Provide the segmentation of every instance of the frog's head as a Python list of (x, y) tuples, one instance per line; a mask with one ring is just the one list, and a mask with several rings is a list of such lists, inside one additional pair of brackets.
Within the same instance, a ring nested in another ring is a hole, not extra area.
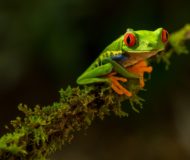
[(122, 38), (123, 39), (122, 44), (122, 48), (123, 52), (127, 53), (131, 58), (131, 63), (133, 63), (133, 64), (137, 61), (144, 59), (146, 59), (157, 54), (158, 53), (163, 51), (168, 41), (168, 33), (165, 29), (161, 28), (159, 28), (154, 31), (142, 30), (135, 31), (132, 29), (127, 29), (127, 31)]

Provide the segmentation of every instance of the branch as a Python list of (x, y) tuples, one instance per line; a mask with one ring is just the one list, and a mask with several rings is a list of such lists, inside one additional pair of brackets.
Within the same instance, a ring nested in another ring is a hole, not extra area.
[[(121, 103), (125, 100), (128, 99), (134, 111), (139, 112), (133, 105), (138, 103), (141, 109), (143, 100), (137, 95), (140, 90), (139, 85), (137, 80), (131, 79), (128, 82), (126, 87), (134, 94), (130, 99), (125, 96), (120, 96), (113, 92), (111, 88), (105, 84), (84, 86), (81, 90), (79, 87), (74, 88), (68, 87), (66, 90), (60, 89), (60, 100), (51, 105), (42, 107), (36, 106), (32, 109), (21, 103), (18, 107), (24, 114), (24, 118), (17, 117), (15, 120), (11, 121), (13, 127), (13, 131), (4, 135), (0, 138), (0, 159), (7, 159), (11, 160), (16, 159), (28, 160), (37, 159), (44, 159), (62, 147), (66, 143), (70, 143), (75, 133), (83, 129), (87, 129), (96, 118), (104, 119), (104, 117), (113, 114), (120, 117), (124, 117), (128, 115), (121, 107)], [(165, 62), (169, 65), (169, 59), (173, 53), (182, 54), (187, 53), (187, 49), (185, 45), (185, 41), (190, 38), (190, 25), (186, 25), (185, 27), (175, 33), (171, 34), (168, 48), (163, 56), (159, 57), (159, 61), (163, 60)]]

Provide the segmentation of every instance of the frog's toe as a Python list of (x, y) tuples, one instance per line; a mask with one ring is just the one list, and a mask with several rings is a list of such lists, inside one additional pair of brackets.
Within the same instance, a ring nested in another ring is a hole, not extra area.
[(143, 72), (151, 73), (153, 69), (151, 66), (147, 66), (149, 67), (145, 67), (141, 68), (143, 69)]
[(140, 77), (139, 82), (140, 80), (140, 87), (143, 88), (145, 86), (144, 77)]
[(111, 87), (117, 94), (122, 95), (124, 94), (122, 90), (119, 89), (116, 85), (112, 83), (111, 86)]
[(125, 82), (127, 82), (127, 79), (122, 77), (118, 77), (114, 76), (115, 77), (111, 77), (118, 81)]

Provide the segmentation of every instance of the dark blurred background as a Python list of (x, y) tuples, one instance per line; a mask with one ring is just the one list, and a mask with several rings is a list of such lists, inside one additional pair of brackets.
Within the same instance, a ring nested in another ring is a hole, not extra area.
[[(76, 86), (75, 80), (98, 55), (104, 47), (126, 31), (127, 27), (138, 29), (148, 29), (153, 30), (161, 26), (172, 32), (182, 27), (190, 21), (190, 1), (186, 0), (175, 1), (155, 0), (140, 0), (138, 1), (122, 0), (35, 0), (31, 1), (19, 0), (0, 0), (0, 104), (1, 108), (0, 115), (0, 134), (2, 135), (5, 131), (3, 126), (20, 114), (16, 107), (21, 102), (27, 104), (32, 107), (37, 104), (44, 106), (58, 100), (59, 96), (58, 92), (61, 87), (65, 88), (69, 85)], [(183, 160), (190, 159), (190, 85), (189, 81), (190, 77), (190, 55), (183, 55), (181, 56), (173, 56), (170, 70), (166, 71), (164, 64), (154, 64), (154, 71), (150, 80), (146, 84), (147, 91), (139, 94), (145, 99), (144, 108), (140, 114), (133, 112), (127, 104), (122, 104), (130, 113), (129, 118), (120, 118), (113, 116), (108, 117), (103, 121), (98, 120), (84, 133), (77, 134), (71, 145), (64, 146), (63, 150), (58, 152), (51, 157), (60, 160), (64, 159), (75, 160), (113, 160), (117, 159), (124, 160), (137, 160), (141, 159), (160, 160)]]

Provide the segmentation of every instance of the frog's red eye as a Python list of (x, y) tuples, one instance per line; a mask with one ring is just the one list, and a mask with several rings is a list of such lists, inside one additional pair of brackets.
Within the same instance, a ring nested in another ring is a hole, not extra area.
[(162, 42), (166, 43), (168, 40), (169, 35), (167, 30), (163, 29), (162, 32)]
[(131, 47), (135, 45), (136, 41), (135, 35), (131, 33), (126, 33), (124, 37), (124, 41), (125, 45), (128, 45), (126, 46)]

